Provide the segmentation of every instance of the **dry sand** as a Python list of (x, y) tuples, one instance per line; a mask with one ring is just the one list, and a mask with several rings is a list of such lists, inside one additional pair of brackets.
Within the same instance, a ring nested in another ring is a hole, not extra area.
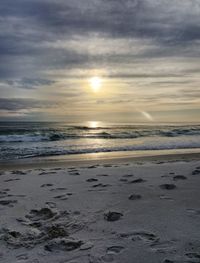
[(200, 162), (199, 155), (184, 157), (159, 158), (134, 160), (128, 159), (110, 159), (108, 163), (103, 162), (81, 163), (76, 163), (76, 167), (70, 167), (57, 164), (49, 168), (36, 168), (35, 164), (24, 170), (21, 163), (20, 170), (16, 167), (1, 169), (0, 179), (0, 262), (11, 263), (36, 263), (40, 262), (73, 263), (95, 263), (106, 262), (129, 263), (141, 263), (200, 262)]

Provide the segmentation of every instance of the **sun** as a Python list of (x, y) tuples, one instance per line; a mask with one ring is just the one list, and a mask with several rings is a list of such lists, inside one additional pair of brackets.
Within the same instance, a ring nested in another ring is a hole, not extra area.
[(102, 79), (99, 77), (96, 76), (89, 79), (90, 86), (94, 92), (98, 92), (101, 88), (102, 84)]

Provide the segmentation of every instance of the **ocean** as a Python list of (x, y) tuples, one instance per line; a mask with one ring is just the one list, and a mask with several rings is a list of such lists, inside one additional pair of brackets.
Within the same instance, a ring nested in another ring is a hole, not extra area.
[(91, 122), (80, 124), (52, 123), (41, 122), (0, 122), (0, 161), (21, 159), (38, 157), (92, 153), (126, 151), (156, 150), (179, 149), (189, 149), (200, 148), (200, 125), (196, 124), (164, 124), (160, 125), (156, 124), (109, 124), (98, 122)]

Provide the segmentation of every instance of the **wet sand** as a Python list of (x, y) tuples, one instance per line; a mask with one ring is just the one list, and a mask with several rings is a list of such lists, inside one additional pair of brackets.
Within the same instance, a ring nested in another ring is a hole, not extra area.
[(200, 262), (200, 161), (199, 154), (189, 153), (183, 155), (177, 154), (173, 155), (153, 156), (133, 158), (114, 158), (99, 160), (70, 162), (54, 162), (35, 164), (6, 166), (0, 168), (0, 262), (11, 263), (35, 263), (39, 262), (78, 263), (95, 263), (104, 262), (131, 263), (135, 262), (140, 263)]

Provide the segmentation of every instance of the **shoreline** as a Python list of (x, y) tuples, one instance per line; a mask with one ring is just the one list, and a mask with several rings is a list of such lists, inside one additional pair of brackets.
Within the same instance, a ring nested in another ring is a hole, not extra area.
[(47, 157), (36, 157), (34, 158), (11, 161), (0, 162), (0, 171), (15, 169), (43, 168), (56, 167), (67, 167), (74, 166), (78, 167), (90, 165), (108, 164), (113, 163), (111, 164), (131, 162), (145, 161), (149, 162), (156, 161), (181, 161), (196, 160), (200, 160), (200, 149), (177, 149), (175, 150), (163, 150), (139, 151), (113, 152), (93, 153), (85, 154), (67, 155), (63, 155)]

